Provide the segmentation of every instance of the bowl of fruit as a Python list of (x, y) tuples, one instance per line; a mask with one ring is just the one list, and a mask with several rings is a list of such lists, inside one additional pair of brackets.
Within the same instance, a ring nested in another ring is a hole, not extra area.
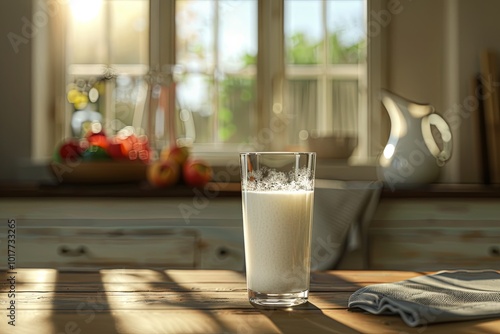
[(106, 136), (99, 123), (95, 123), (83, 138), (68, 138), (58, 145), (53, 156), (50, 167), (57, 180), (62, 183), (113, 183), (138, 182), (146, 179), (146, 172), (150, 160), (151, 152), (146, 135), (135, 135), (132, 127), (126, 127), (113, 136)]

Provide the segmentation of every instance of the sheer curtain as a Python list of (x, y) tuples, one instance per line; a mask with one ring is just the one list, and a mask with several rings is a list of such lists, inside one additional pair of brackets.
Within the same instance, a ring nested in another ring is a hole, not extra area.
[(303, 139), (304, 134), (300, 131), (309, 131), (317, 129), (317, 112), (319, 107), (318, 100), (318, 85), (317, 80), (313, 79), (308, 80), (289, 80), (287, 83), (287, 94), (286, 98), (288, 102), (285, 107), (290, 115), (292, 115), (292, 121), (289, 127), (288, 138), (290, 144), (299, 146), (301, 135)]
[(358, 83), (356, 80), (346, 80), (342, 81), (338, 80), (333, 80), (331, 89), (332, 99), (332, 119), (330, 124), (332, 132), (336, 134), (349, 135), (356, 135), (358, 131), (359, 92)]
[[(311, 134), (324, 136), (329, 135), (337, 135), (356, 136), (358, 132), (359, 95), (358, 80), (333, 80), (329, 83), (329, 87), (331, 106), (326, 106), (322, 105), (319, 93), (319, 85), (316, 79), (310, 80), (289, 80), (287, 83), (287, 111), (292, 115), (293, 120), (289, 126), (289, 135), (288, 139), (290, 144), (298, 145)], [(320, 108), (326, 108), (325, 112), (321, 112)], [(321, 117), (322, 113), (325, 117)]]

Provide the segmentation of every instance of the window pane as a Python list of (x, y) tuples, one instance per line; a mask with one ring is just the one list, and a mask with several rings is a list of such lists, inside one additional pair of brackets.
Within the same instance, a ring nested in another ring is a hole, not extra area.
[(246, 78), (238, 76), (227, 76), (220, 84), (220, 107), (218, 117), (218, 133), (219, 139), (223, 142), (240, 143), (247, 142), (252, 130), (252, 126), (255, 115), (255, 102), (256, 98), (255, 93), (255, 79), (251, 78)]
[(192, 114), (195, 128), (195, 142), (202, 143), (212, 142), (213, 134), (214, 112), (212, 104), (211, 102), (210, 104), (213, 87), (210, 76), (202, 73), (186, 73), (177, 84), (177, 97), (180, 108), (189, 110)]
[(70, 107), (71, 116), (70, 120), (71, 136), (80, 137), (87, 133), (91, 122), (94, 121), (104, 122), (103, 115), (105, 111), (105, 99), (103, 98), (106, 94), (106, 85), (105, 81), (101, 80), (96, 76), (88, 75), (78, 75), (76, 76), (71, 76), (66, 88), (66, 97)]
[(107, 41), (106, 32), (106, 19), (105, 2), (101, 0), (93, 0), (87, 1), (77, 0), (69, 1), (69, 11), (67, 36), (68, 46), (66, 49), (68, 64), (103, 64), (107, 62), (107, 50), (106, 45)]
[(113, 98), (114, 114), (109, 125), (107, 126), (108, 133), (113, 134), (127, 126), (133, 126), (137, 134), (142, 134), (144, 125), (144, 116), (143, 114), (145, 110), (144, 102), (146, 91), (145, 83), (143, 76), (137, 76), (125, 74), (121, 74), (112, 80), (111, 84), (114, 90)]
[(219, 1), (219, 20), (220, 24), (219, 33), (220, 38), (219, 47), (219, 55), (220, 63), (218, 67), (222, 75), (218, 83), (219, 93), (218, 128), (218, 139), (222, 142), (238, 143), (247, 141), (251, 133), (255, 110), (256, 92), (255, 82), (257, 46), (257, 12), (256, 1), (225, 1)]
[(355, 64), (362, 59), (361, 48), (363, 45), (365, 37), (364, 28), (364, 0), (359, 0), (341, 1), (331, 0), (326, 2), (327, 6), (328, 49), (328, 62), (336, 64)]
[(307, 1), (285, 0), (285, 30), (286, 54), (287, 108), (293, 115), (293, 123), (289, 128), (289, 145), (307, 145), (305, 140), (312, 132), (316, 135), (354, 135), (358, 134), (359, 100), (361, 96), (358, 86), (361, 72), (356, 64), (364, 62), (363, 48), (365, 35), (364, 12), (365, 0), (319, 0)]
[(110, 23), (110, 62), (114, 64), (148, 64), (148, 43), (149, 1), (145, 0), (134, 0), (118, 1), (109, 1)]
[(220, 25), (219, 32), (220, 37), (219, 48), (220, 69), (224, 72), (233, 72), (242, 70), (251, 64), (256, 65), (257, 45), (257, 26), (256, 1), (225, 1), (220, 1), (219, 18)]
[(139, 134), (143, 128), (144, 97), (140, 93), (144, 88), (143, 78), (149, 61), (149, 0), (70, 0), (68, 4), (69, 14), (67, 24), (66, 92), (68, 103), (66, 110), (70, 116), (71, 133), (66, 135), (82, 136), (85, 132), (85, 127), (92, 120), (100, 121), (106, 132), (110, 135), (126, 126), (133, 126)]
[(195, 70), (206, 71), (214, 66), (213, 46), (214, 28), (214, 19), (215, 1), (189, 0), (177, 0), (176, 5), (176, 48), (177, 62), (185, 66), (190, 70)]
[(70, 14), (68, 22), (68, 64), (148, 64), (148, 56), (149, 0), (73, 0), (69, 2)]
[(316, 64), (321, 63), (321, 50), (323, 38), (322, 11), (322, 0), (287, 0), (285, 3), (285, 35), (286, 57), (287, 63), (294, 64)]
[(179, 88), (179, 100), (192, 112), (196, 131), (195, 143), (238, 143), (244, 141), (250, 136), (254, 119), (256, 95), (255, 90), (257, 39), (257, 0), (242, 1), (228, 0), (213, 1), (197, 0), (177, 0), (176, 12), (177, 46), (176, 54), (178, 63), (185, 67), (187, 74), (182, 83), (183, 91)]

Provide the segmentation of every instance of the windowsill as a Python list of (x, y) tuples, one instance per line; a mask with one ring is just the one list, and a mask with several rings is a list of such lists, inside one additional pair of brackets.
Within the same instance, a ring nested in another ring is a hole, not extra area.
[[(197, 195), (196, 191), (185, 186), (181, 186), (165, 189), (154, 189), (145, 182), (141, 183), (121, 184), (59, 184), (48, 167), (48, 162), (38, 162), (19, 167), (17, 180), (0, 183), (0, 197), (45, 196), (110, 196), (123, 197), (144, 196), (181, 197)], [(377, 180), (375, 164), (356, 164), (351, 161), (339, 160), (317, 159), (316, 179), (324, 179), (348, 181), (366, 181)], [(238, 158), (234, 154), (226, 155), (203, 156), (213, 167), (218, 196), (234, 196), (233, 192), (239, 192), (239, 185), (240, 179)]]
[[(17, 180), (13, 181), (0, 181), (0, 197), (139, 197), (194, 197), (198, 196), (217, 197), (235, 197), (240, 196), (239, 172), (237, 158), (228, 159), (209, 159), (214, 167), (215, 175), (221, 176), (219, 182), (210, 183), (207, 188), (197, 189), (181, 185), (165, 189), (159, 189), (152, 187), (145, 182), (120, 184), (59, 184), (52, 175), (47, 164), (40, 163), (20, 168)], [(382, 198), (394, 199), (405, 198), (409, 199), (428, 198), (500, 198), (500, 185), (464, 184), (431, 184), (415, 189), (400, 189), (396, 190), (384, 189), (381, 194)], [(357, 164), (353, 161), (326, 160), (318, 159), (317, 163), (316, 178), (347, 181), (368, 181), (377, 180), (376, 164)]]

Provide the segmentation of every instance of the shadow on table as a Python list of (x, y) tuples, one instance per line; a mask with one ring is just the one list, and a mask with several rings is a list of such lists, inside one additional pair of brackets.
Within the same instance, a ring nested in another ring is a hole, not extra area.
[[(211, 307), (212, 303), (225, 303), (223, 296), (217, 297), (218, 294), (210, 291), (197, 291), (196, 289), (186, 288), (166, 271), (155, 271), (158, 275), (155, 281), (146, 282), (150, 290), (160, 293), (163, 291), (170, 291), (164, 296), (169, 296), (169, 298), (162, 298), (160, 303), (172, 309), (168, 316), (154, 313), (155, 304), (150, 304), (151, 308), (149, 314), (154, 315), (147, 320), (148, 327), (154, 332), (204, 333), (214, 332), (227, 333), (231, 333), (230, 328), (213, 313), (220, 310)], [(196, 311), (194, 315), (190, 312), (184, 314), (181, 310), (188, 310), (195, 307)], [(212, 299), (208, 299), (204, 294), (211, 294)], [(147, 292), (142, 298), (147, 299)], [(158, 320), (158, 316), (162, 316), (162, 320)], [(168, 284), (168, 288), (164, 284)]]
[[(92, 282), (87, 289), (92, 294), (84, 294), (80, 293), (85, 289), (85, 284), (78, 284), (78, 280), (71, 281), (74, 285), (78, 285), (78, 289), (67, 288), (63, 290), (58, 285), (64, 281), (60, 279), (61, 274), (58, 270), (54, 280), (54, 289), (56, 296), (54, 299), (52, 307), (53, 317), (52, 322), (54, 326), (54, 333), (101, 333), (104, 331), (110, 333), (115, 333), (117, 329), (115, 319), (111, 313), (110, 302), (107, 296), (103, 281), (101, 275), (99, 281)], [(84, 272), (78, 275), (86, 275)]]
[(284, 334), (291, 333), (302, 333), (327, 334), (335, 333), (342, 334), (359, 333), (359, 332), (339, 322), (324, 314), (321, 310), (311, 303), (309, 302), (305, 304), (288, 310), (268, 310), (260, 309), (259, 311), (264, 315)]
[[(288, 309), (280, 310), (275, 310), (257, 309), (264, 315), (283, 333), (339, 333), (346, 334), (360, 332), (332, 318), (324, 313), (321, 309), (335, 310), (348, 312), (347, 307), (347, 299), (350, 294), (364, 285), (356, 281), (351, 281), (346, 279), (331, 272), (320, 272), (313, 272), (311, 276), (311, 292), (308, 303)], [(314, 303), (319, 303), (317, 307)]]

